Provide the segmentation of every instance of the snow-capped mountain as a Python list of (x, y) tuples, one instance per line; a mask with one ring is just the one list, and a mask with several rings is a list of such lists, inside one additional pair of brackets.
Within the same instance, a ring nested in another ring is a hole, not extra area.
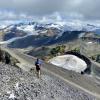
[(64, 22), (64, 21), (61, 22), (47, 23), (31, 22), (26, 22), (20, 23), (13, 25), (15, 24), (9, 25), (5, 26), (7, 25), (2, 25), (1, 24), (0, 29), (5, 28), (8, 26), (11, 26), (7, 28), (9, 28), (10, 31), (11, 29), (11, 28), (16, 26), (17, 31), (18, 30), (21, 30), (25, 32), (32, 33), (36, 30), (42, 30), (51, 28), (55, 28), (59, 30), (68, 31), (83, 31), (81, 30), (88, 31), (93, 31), (97, 29), (100, 29), (100, 24), (92, 23), (85, 22), (76, 20), (77, 21), (68, 21)]
[[(97, 32), (97, 30), (100, 30), (100, 24), (95, 24), (86, 22), (78, 21), (69, 21), (65, 22), (64, 21), (60, 22), (48, 23), (30, 22), (27, 22), (12, 24), (5, 27), (2, 27), (2, 29), (0, 29), (5, 31), (3, 38), (2, 44), (5, 43), (12, 44), (9, 46), (14, 47), (21, 47), (20, 45), (22, 45), (21, 43), (23, 43), (23, 45), (22, 47), (25, 47), (30, 45), (34, 46), (35, 44), (35, 46), (48, 45), (56, 43), (64, 43), (70, 41), (71, 41), (78, 38), (83, 32)], [(4, 42), (5, 41), (7, 42)]]

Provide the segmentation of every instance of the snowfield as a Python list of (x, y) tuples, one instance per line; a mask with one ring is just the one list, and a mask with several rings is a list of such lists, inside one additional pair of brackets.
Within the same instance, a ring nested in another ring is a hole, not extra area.
[(65, 55), (61, 56), (58, 56), (51, 59), (48, 61), (54, 65), (64, 68), (68, 70), (70, 70), (81, 73), (81, 71), (84, 71), (87, 67), (87, 66), (86, 62), (79, 58), (73, 55)]
[(28, 34), (32, 33), (31, 34), (37, 35), (39, 34), (35, 31), (34, 26), (35, 25), (24, 25), (16, 28), (19, 30), (21, 30), (28, 33)]

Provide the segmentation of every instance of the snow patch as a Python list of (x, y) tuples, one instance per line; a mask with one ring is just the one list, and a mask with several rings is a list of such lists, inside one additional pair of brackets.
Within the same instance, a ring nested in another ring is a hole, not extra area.
[(60, 67), (64, 68), (68, 70), (70, 70), (81, 73), (81, 71), (84, 71), (87, 67), (87, 66), (86, 62), (79, 58), (73, 55), (64, 55), (62, 56), (58, 56), (53, 58), (49, 60), (50, 63)]
[(34, 26), (35, 25), (24, 25), (16, 28), (19, 30), (23, 30), (21, 31), (27, 32), (32, 34), (33, 32), (33, 35), (37, 35), (39, 34), (35, 31)]
[(6, 27), (6, 25), (0, 25), (0, 29), (2, 29)]
[(9, 97), (9, 99), (15, 99), (16, 97), (13, 92), (12, 92)]
[(18, 90), (19, 88), (19, 83), (18, 81), (15, 85), (15, 89)]
[(7, 94), (11, 94), (11, 91), (7, 91)]
[(92, 44), (92, 41), (86, 43), (91, 44)]

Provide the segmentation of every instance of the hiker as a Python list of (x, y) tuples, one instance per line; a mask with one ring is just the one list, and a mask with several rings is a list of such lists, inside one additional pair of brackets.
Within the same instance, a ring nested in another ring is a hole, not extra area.
[(2, 50), (0, 48), (0, 63), (2, 60)]
[(10, 55), (6, 53), (5, 54), (5, 63), (8, 64), (10, 63)]
[(5, 62), (5, 52), (3, 50), (1, 53), (1, 62)]
[(40, 73), (41, 70), (42, 60), (41, 60), (37, 58), (36, 62), (35, 63), (37, 75), (38, 78), (40, 78), (40, 77), (41, 71)]

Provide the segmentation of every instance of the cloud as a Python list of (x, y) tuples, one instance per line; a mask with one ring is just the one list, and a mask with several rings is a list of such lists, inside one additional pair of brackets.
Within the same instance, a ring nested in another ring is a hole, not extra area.
[[(23, 17), (25, 18), (29, 16), (29, 17), (36, 16), (41, 18), (41, 17), (53, 14), (53, 13), (57, 12), (63, 16), (61, 17), (65, 16), (65, 18), (69, 18), (67, 16), (71, 17), (72, 18), (82, 18), (84, 17), (86, 19), (99, 19), (100, 17), (99, 8), (100, 10), (100, 0), (0, 0), (0, 10), (1, 12), (5, 11), (9, 13), (8, 14), (10, 18), (14, 17), (15, 18), (19, 17), (23, 18)], [(3, 18), (4, 17), (5, 20), (5, 16), (3, 16), (2, 16), (2, 20)], [(5, 12), (4, 15), (6, 15)], [(60, 17), (57, 18), (60, 19)]]
[(32, 19), (33, 17), (29, 15), (22, 13), (17, 14), (11, 11), (0, 11), (0, 20), (11, 20), (24, 19)]

